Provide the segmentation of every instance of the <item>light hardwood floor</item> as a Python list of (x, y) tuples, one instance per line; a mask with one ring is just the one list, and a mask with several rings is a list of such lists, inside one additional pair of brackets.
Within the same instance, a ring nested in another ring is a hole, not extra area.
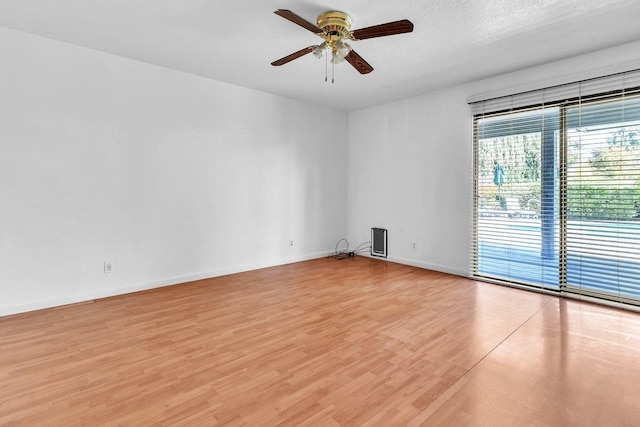
[(320, 259), (24, 314), (0, 318), (0, 425), (92, 426), (97, 425), (249, 425), (368, 425), (372, 426), (437, 425), (640, 426), (640, 314), (463, 279), (459, 277), (362, 257), (344, 260)]

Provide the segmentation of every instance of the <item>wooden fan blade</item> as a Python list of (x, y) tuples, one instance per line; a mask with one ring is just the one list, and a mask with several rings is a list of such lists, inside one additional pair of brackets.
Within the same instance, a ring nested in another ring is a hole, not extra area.
[(358, 54), (352, 49), (345, 58), (356, 70), (362, 74), (367, 74), (373, 71), (373, 67), (369, 64)]
[(305, 48), (291, 54), (275, 61), (271, 63), (271, 65), (276, 66), (280, 66), (300, 57), (312, 52), (317, 46), (310, 46)]
[(413, 30), (413, 25), (410, 21), (406, 19), (364, 28), (352, 32), (353, 36), (356, 40), (360, 40), (379, 37), (412, 32)]
[(292, 12), (293, 11), (282, 9), (277, 9), (274, 13), (302, 27), (316, 34), (322, 34), (323, 30), (318, 27), (310, 22)]

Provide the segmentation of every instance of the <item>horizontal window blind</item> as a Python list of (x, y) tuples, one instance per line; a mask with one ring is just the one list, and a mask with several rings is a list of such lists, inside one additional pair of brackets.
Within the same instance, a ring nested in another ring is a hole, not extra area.
[(563, 255), (566, 259), (566, 287), (567, 291), (619, 301), (640, 299), (640, 85), (618, 91), (584, 96), (567, 105), (565, 109), (566, 119), (566, 195), (563, 199), (566, 211), (566, 239)]
[(472, 271), (476, 277), (635, 304), (640, 302), (640, 70), (472, 103), (474, 126), (474, 225)]
[(531, 108), (544, 105), (560, 104), (568, 100), (584, 98), (591, 96), (605, 96), (611, 92), (640, 86), (640, 70), (626, 72), (547, 88), (538, 90), (516, 93), (511, 95), (477, 101), (470, 104), (474, 116), (482, 114), (493, 114), (505, 111), (520, 109), (524, 107)]
[(558, 131), (560, 124), (560, 110), (557, 106), (509, 111), (498, 115), (476, 117), (474, 144), (476, 174), (474, 228), (476, 232), (474, 242), (473, 270), (476, 276), (542, 288), (558, 289), (559, 211), (556, 201), (557, 187), (557, 170), (554, 166), (557, 151)]

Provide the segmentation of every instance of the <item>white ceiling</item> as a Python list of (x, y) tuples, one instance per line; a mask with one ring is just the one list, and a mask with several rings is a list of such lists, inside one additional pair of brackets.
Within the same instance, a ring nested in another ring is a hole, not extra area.
[[(439, 88), (502, 74), (626, 43), (640, 40), (640, 0), (406, 0), (390, 1), (352, 0), (0, 0), (0, 26), (18, 30), (249, 88), (349, 111), (408, 97)], [(361, 75), (346, 62), (335, 67), (335, 84), (324, 82), (325, 62), (308, 55), (280, 67), (270, 66), (272, 61), (305, 47), (319, 43), (321, 39), (310, 32), (274, 14), (275, 9), (289, 9), (313, 23), (319, 13), (329, 10), (342, 10), (352, 17), (352, 30), (406, 18), (414, 22), (414, 32), (352, 43), (353, 48), (375, 68), (371, 74)]]

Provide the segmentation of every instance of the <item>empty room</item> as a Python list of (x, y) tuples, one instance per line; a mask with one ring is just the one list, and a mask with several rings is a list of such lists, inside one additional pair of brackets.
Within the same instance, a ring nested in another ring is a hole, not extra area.
[(267, 426), (636, 426), (640, 419), (640, 2), (636, 0), (408, 1), (399, 2), (280, 0), (213, 1), (7, 0), (0, 7), (0, 426), (184, 425)]

